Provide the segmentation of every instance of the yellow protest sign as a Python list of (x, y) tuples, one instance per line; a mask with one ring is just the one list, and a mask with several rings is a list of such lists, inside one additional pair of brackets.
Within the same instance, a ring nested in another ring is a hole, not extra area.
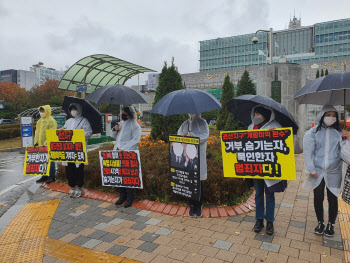
[(49, 156), (50, 160), (56, 162), (86, 163), (87, 163), (87, 155), (85, 139), (85, 134), (83, 129), (75, 129), (73, 130), (46, 130), (46, 136), (48, 148)]
[(291, 180), (296, 180), (293, 137), (292, 128), (280, 128), (272, 131), (266, 130), (252, 130), (230, 131), (221, 131), (221, 143), (224, 174), (225, 177), (264, 179)]
[(48, 151), (46, 146), (42, 146), (44, 147), (26, 147), (24, 163), (23, 174), (26, 175), (37, 175), (48, 176), (49, 174), (50, 163), (51, 163), (48, 156)]

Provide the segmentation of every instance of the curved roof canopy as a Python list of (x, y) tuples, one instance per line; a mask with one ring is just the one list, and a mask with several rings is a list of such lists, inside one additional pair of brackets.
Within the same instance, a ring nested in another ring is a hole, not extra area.
[(100, 54), (96, 54), (83, 58), (70, 67), (60, 81), (58, 88), (65, 90), (76, 91), (76, 85), (89, 84), (92, 86), (87, 91), (88, 94), (99, 88), (108, 85), (119, 84), (124, 85), (127, 80), (140, 73), (149, 72), (154, 72), (156, 71), (140, 66), (136, 65), (108, 55)]

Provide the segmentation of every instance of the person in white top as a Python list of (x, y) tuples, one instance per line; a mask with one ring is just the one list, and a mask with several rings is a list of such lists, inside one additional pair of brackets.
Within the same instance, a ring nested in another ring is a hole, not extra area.
[[(139, 150), (139, 145), (141, 138), (141, 128), (137, 121), (136, 113), (134, 107), (124, 107), (122, 110), (122, 116), (121, 114), (122, 121), (118, 124), (113, 127), (113, 131), (112, 136), (116, 138), (115, 145), (113, 150), (122, 151)], [(131, 206), (133, 202), (133, 188), (119, 187), (119, 191), (120, 195), (119, 199), (115, 203), (115, 205), (122, 205), (126, 201), (123, 207), (127, 208)]]

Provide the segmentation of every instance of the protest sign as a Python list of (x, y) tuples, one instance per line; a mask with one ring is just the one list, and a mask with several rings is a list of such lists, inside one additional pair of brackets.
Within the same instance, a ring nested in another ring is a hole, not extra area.
[(222, 155), (224, 171), (224, 177), (252, 178), (259, 179), (296, 180), (296, 176), (294, 154), (293, 133), (291, 128), (280, 128), (272, 131), (266, 130), (225, 131), (221, 133), (221, 139)]
[(87, 159), (85, 138), (85, 134), (83, 129), (75, 129), (73, 130), (46, 130), (46, 136), (48, 148), (49, 156), (50, 160), (56, 162), (84, 163), (87, 163)]
[(49, 160), (48, 151), (46, 146), (42, 146), (44, 147), (26, 147), (24, 164), (23, 173), (25, 175), (37, 175), (48, 176), (49, 174), (49, 169), (51, 161)]
[(199, 138), (195, 137), (169, 136), (170, 166), (170, 187), (172, 192), (192, 200), (199, 201), (200, 197), (200, 173)]
[(99, 151), (102, 180), (102, 186), (122, 187), (135, 188), (143, 188), (141, 166), (139, 151), (135, 149), (135, 151)]

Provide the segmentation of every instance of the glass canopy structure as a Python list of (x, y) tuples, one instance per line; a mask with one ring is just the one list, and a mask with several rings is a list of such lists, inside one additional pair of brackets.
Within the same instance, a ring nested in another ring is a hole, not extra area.
[(90, 93), (98, 88), (109, 85), (119, 84), (124, 85), (127, 80), (140, 73), (149, 72), (155, 72), (155, 71), (111, 56), (102, 54), (96, 54), (81, 59), (68, 69), (62, 78), (57, 89), (76, 91), (76, 85), (89, 84), (92, 86), (85, 92)]

